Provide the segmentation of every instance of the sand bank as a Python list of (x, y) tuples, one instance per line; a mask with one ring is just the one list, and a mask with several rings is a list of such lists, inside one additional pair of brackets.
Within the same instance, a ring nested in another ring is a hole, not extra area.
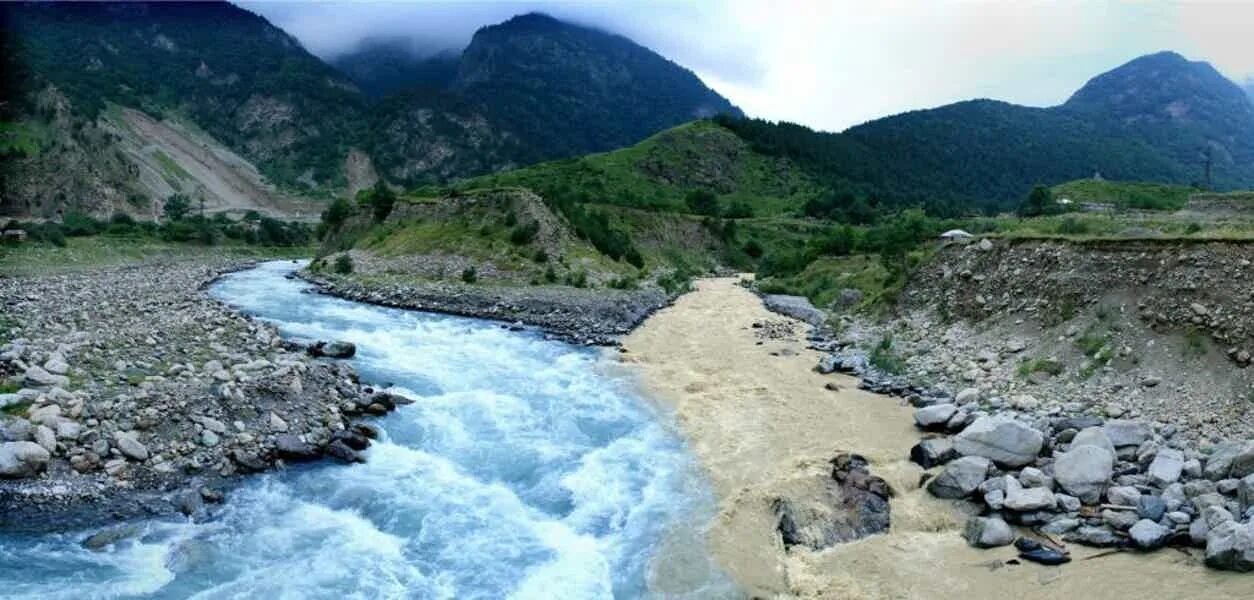
[[(934, 499), (917, 486), (922, 469), (907, 460), (909, 449), (920, 437), (911, 424), (911, 410), (899, 400), (857, 390), (854, 378), (813, 372), (820, 354), (805, 349), (804, 327), (798, 323), (793, 339), (762, 340), (753, 322), (785, 320), (765, 310), (758, 298), (729, 278), (698, 281), (695, 292), (680, 298), (674, 305), (655, 314), (625, 340), (622, 360), (636, 371), (649, 394), (674, 411), (679, 428), (706, 469), (718, 498), (718, 513), (708, 532), (708, 544), (717, 561), (751, 596), (823, 598), (1013, 598), (1017, 600), (1064, 597), (1115, 598), (1254, 598), (1254, 576), (1214, 572), (1201, 566), (1200, 557), (1169, 549), (1150, 555), (1120, 554), (1084, 560), (1098, 551), (1072, 545), (1073, 563), (1059, 567), (1003, 564), (1015, 555), (1012, 547), (985, 551), (969, 548), (958, 533), (964, 518), (949, 502)], [(777, 534), (770, 502), (784, 490), (797, 490), (830, 473), (828, 462), (839, 451), (858, 452), (871, 460), (873, 472), (894, 485), (892, 532), (818, 552), (802, 549), (786, 552)]]

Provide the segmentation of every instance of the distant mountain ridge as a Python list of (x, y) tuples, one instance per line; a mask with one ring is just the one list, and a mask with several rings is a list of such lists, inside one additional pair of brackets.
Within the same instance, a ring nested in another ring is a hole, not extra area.
[[(253, 13), (223, 2), (29, 3), (0, 4), (6, 54), (23, 72), (5, 106), (0, 189), (0, 214), (50, 215), (63, 210), (122, 211), (148, 216), (171, 187), (196, 195), (203, 185), (178, 155), (144, 159), (165, 169), (166, 184), (154, 184), (163, 177), (136, 180), (133, 153), (117, 146), (118, 129), (129, 127), (117, 107), (178, 121), (246, 161), (285, 194), (316, 198), (352, 192), (379, 176), (399, 185), (441, 182), (539, 161), (631, 144), (658, 131), (719, 110), (738, 111), (683, 68), (621, 37), (531, 14), (481, 31), (463, 57), (410, 61), (385, 39), (364, 45), (364, 54), (338, 62), (339, 71), (306, 51), (297, 40)], [(510, 44), (524, 34), (527, 46), (555, 50), (522, 56), (515, 61), (485, 61), (497, 43)], [(593, 85), (612, 71), (613, 86)], [(543, 21), (544, 31), (517, 27)], [(192, 179), (175, 186), (186, 172)]]

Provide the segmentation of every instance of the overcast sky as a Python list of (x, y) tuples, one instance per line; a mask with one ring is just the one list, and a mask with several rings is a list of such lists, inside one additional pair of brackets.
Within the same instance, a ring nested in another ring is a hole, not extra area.
[(1060, 103), (1091, 77), (1140, 55), (1170, 48), (1194, 60), (1207, 60), (1238, 83), (1254, 74), (1254, 2), (1015, 2), (787, 0), (751, 0), (572, 2), (513, 0), (411, 2), (342, 1), (309, 3), (254, 1), (239, 2), (296, 36), (309, 50), (327, 59), (350, 49), (365, 36), (410, 36), (425, 50), (463, 48), (477, 28), (532, 10), (622, 34), (695, 71), (709, 85), (753, 116), (801, 123), (815, 128), (836, 131), (881, 116), (973, 98), (992, 98), (1041, 107)]

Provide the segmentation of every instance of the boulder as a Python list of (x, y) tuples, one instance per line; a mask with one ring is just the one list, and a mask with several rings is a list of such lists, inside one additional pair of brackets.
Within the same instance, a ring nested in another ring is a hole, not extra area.
[(1073, 445), (1072, 449), (1057, 456), (1054, 466), (1054, 478), (1058, 485), (1069, 494), (1078, 497), (1084, 504), (1095, 504), (1099, 501), (1109, 482), (1112, 475), (1115, 458), (1113, 451), (1097, 445), (1082, 445), (1077, 447)]
[(50, 373), (56, 375), (64, 375), (69, 371), (69, 366), (64, 356), (59, 353), (53, 353), (43, 365), (44, 369)]
[(325, 451), (326, 455), (339, 461), (348, 464), (365, 462), (364, 457), (358, 452), (349, 447), (343, 440), (336, 439), (326, 446)]
[(278, 456), (286, 461), (298, 462), (315, 460), (320, 457), (320, 453), (316, 447), (308, 443), (303, 441), (297, 436), (290, 434), (284, 434), (275, 437), (275, 449)]
[(954, 416), (957, 411), (957, 407), (953, 404), (938, 404), (917, 409), (914, 414), (914, 418), (916, 426), (925, 430), (945, 430), (948, 422)]
[(1063, 541), (1098, 547), (1122, 546), (1125, 540), (1108, 527), (1102, 526), (1081, 526), (1063, 536)]
[(1138, 447), (1153, 437), (1153, 431), (1149, 424), (1142, 421), (1119, 419), (1107, 420), (1103, 427), (1104, 433), (1116, 449), (1126, 447)]
[(65, 388), (69, 386), (69, 379), (63, 375), (57, 375), (50, 373), (42, 367), (34, 365), (27, 368), (24, 374), (24, 380), (27, 385), (34, 387), (44, 388), (59, 387)]
[(1008, 491), (1003, 506), (1008, 509), (1020, 512), (1033, 511), (1047, 509), (1053, 509), (1056, 505), (1055, 495), (1048, 489), (1041, 487), (1021, 488)]
[(1238, 457), (1254, 451), (1254, 442), (1225, 441), (1215, 445), (1204, 466), (1203, 473), (1206, 478), (1212, 480), (1219, 480), (1229, 477), (1233, 463)]
[(33, 442), (25, 441), (16, 441), (0, 443), (0, 478), (22, 478), (36, 476), (45, 469), (51, 458), (50, 453), (42, 446)]
[(1254, 521), (1241, 524), (1234, 521), (1228, 521), (1211, 528), (1206, 538), (1205, 564), (1212, 568), (1245, 572), (1254, 571)]
[(814, 326), (823, 326), (826, 321), (826, 315), (818, 309), (806, 298), (802, 296), (768, 294), (763, 296), (763, 303), (768, 310), (803, 321)]
[(1131, 486), (1115, 486), (1107, 489), (1107, 498), (1111, 504), (1123, 506), (1137, 506), (1138, 502), (1142, 496), (1141, 492), (1135, 487)]
[(1135, 547), (1145, 550), (1153, 550), (1162, 546), (1171, 532), (1171, 530), (1150, 519), (1141, 519), (1128, 529), (1128, 533)]
[(1185, 459), (1182, 451), (1171, 448), (1161, 448), (1157, 453), (1147, 469), (1147, 474), (1152, 484), (1160, 487), (1164, 487), (1178, 481), (1182, 475)]
[(1161, 497), (1152, 495), (1142, 495), (1137, 502), (1137, 514), (1142, 518), (1157, 522), (1161, 520), (1167, 511), (1166, 503)]
[(311, 356), (332, 358), (339, 359), (345, 359), (353, 357), (356, 352), (356, 345), (350, 342), (340, 341), (320, 341), (315, 343), (308, 348), (308, 352)]
[(35, 442), (50, 453), (55, 453), (57, 444), (55, 432), (49, 427), (45, 425), (38, 425), (34, 431), (34, 436)]
[(953, 449), (952, 442), (946, 438), (928, 438), (922, 440), (913, 447), (910, 452), (911, 460), (925, 469), (944, 464), (957, 457), (957, 453)]
[(1044, 443), (1043, 434), (1009, 417), (994, 416), (979, 418), (954, 438), (954, 449), (963, 456), (978, 456), (986, 458), (1004, 467), (1020, 467), (1034, 462)]
[(118, 431), (114, 436), (116, 445), (119, 451), (125, 456), (130, 459), (138, 461), (146, 461), (149, 457), (149, 452), (145, 445), (141, 443), (133, 437)]
[(928, 491), (937, 497), (955, 499), (967, 497), (974, 492), (985, 479), (991, 465), (989, 460), (983, 457), (975, 456), (966, 456), (949, 462), (938, 475), (928, 482), (927, 487)]
[(988, 518), (975, 516), (968, 519), (963, 533), (964, 537), (971, 546), (978, 548), (989, 548), (1010, 545), (1016, 539), (1013, 530), (1001, 518)]
[(1245, 477), (1238, 482), (1236, 492), (1238, 501), (1243, 511), (1247, 510), (1251, 507), (1254, 507), (1254, 473)]
[(969, 387), (961, 390), (955, 397), (955, 402), (959, 405), (964, 405), (976, 402), (978, 402), (981, 396), (979, 388)]

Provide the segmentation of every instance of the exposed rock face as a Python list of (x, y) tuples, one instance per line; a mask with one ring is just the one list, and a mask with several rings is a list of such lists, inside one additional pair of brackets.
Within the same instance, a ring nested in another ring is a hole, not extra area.
[(982, 417), (970, 425), (954, 438), (954, 448), (960, 454), (966, 456), (983, 456), (1002, 466), (1020, 467), (1034, 462), (1042, 446), (1044, 439), (1041, 433), (1013, 419), (1006, 417)]
[(890, 525), (889, 486), (884, 480), (869, 473), (865, 459), (857, 455), (841, 454), (833, 460), (832, 479), (820, 484), (817, 493), (804, 495), (798, 498), (779, 497), (772, 504), (778, 520), (777, 526), (785, 546), (801, 545), (814, 549), (820, 549), (887, 531)]

